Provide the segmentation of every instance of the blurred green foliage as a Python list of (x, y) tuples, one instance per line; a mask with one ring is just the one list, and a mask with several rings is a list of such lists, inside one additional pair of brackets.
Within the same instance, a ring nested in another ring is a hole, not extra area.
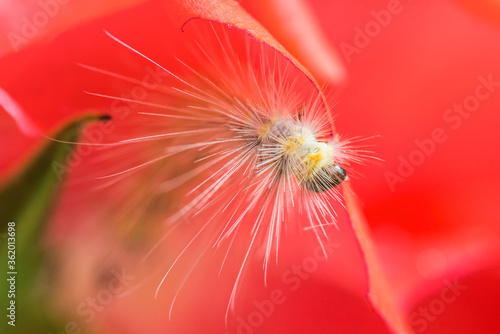
[[(54, 168), (54, 162), (64, 164), (75, 149), (75, 145), (62, 142), (77, 142), (82, 128), (87, 122), (100, 119), (95, 116), (86, 116), (68, 124), (53, 137), (60, 141), (48, 141), (38, 152), (23, 169), (7, 181), (0, 189), (0, 277), (2, 277), (0, 284), (0, 333), (20, 333), (24, 334), (37, 333), (57, 334), (66, 332), (65, 323), (50, 313), (50, 296), (42, 284), (43, 280), (44, 270), (48, 270), (48, 262), (47, 253), (43, 248), (41, 243), (46, 226), (62, 185), (64, 175)], [(9, 325), (9, 319), (11, 300), (15, 300), (15, 326)], [(8, 252), (15, 244), (15, 263), (14, 267), (9, 267), (9, 255), (12, 261), (13, 252)], [(15, 281), (15, 297), (9, 291), (13, 281)], [(7, 280), (14, 275), (16, 280)], [(15, 275), (7, 274), (14, 271)]]

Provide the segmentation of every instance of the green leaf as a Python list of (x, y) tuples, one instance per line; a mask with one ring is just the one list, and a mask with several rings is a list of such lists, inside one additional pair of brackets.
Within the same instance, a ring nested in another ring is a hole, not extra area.
[[(75, 147), (72, 143), (76, 142), (83, 127), (87, 122), (100, 119), (96, 116), (92, 115), (74, 121), (68, 124), (55, 135), (56, 141), (48, 141), (24, 169), (14, 177), (0, 189), (0, 217), (2, 221), (0, 227), (0, 249), (1, 269), (3, 278), (0, 284), (0, 333), (54, 333), (65, 332), (63, 324), (49, 317), (47, 310), (49, 296), (43, 294), (43, 287), (40, 283), (42, 274), (46, 261), (40, 242), (42, 238), (47, 221), (53, 208), (65, 176), (61, 168), (73, 152)], [(7, 308), (15, 301), (15, 327), (8, 324), (11, 319), (7, 316), (10, 312)], [(9, 254), (11, 258), (15, 247), (15, 264), (9, 268)], [(15, 297), (9, 296), (9, 292), (15, 285)], [(12, 276), (15, 280), (7, 281)], [(16, 282), (12, 286), (9, 282)]]

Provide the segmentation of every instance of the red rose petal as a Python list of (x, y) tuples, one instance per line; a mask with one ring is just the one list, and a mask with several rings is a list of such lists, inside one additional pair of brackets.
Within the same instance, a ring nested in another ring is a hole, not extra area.
[(286, 47), (305, 67), (309, 69), (318, 80), (325, 83), (337, 85), (342, 83), (345, 79), (347, 74), (344, 65), (343, 61), (338, 53), (329, 43), (319, 25), (316, 18), (306, 2), (302, 0), (254, 0), (242, 2), (242, 4), (249, 12), (254, 17), (268, 29), (272, 35)]
[(345, 193), (347, 206), (351, 216), (351, 220), (357, 237), (365, 258), (369, 282), (369, 289), (368, 296), (375, 309), (386, 322), (393, 332), (398, 333), (414, 333), (409, 325), (406, 315), (397, 303), (396, 293), (387, 277), (383, 271), (383, 267), (379, 263), (376, 248), (370, 234), (368, 225), (363, 216), (354, 196), (352, 195), (352, 191), (347, 184)]
[[(391, 16), (390, 23), (362, 44), (357, 32), (378, 23), (374, 16), (387, 8), (388, 1), (334, 2), (327, 3), (317, 0), (312, 3), (331, 40), (337, 45), (346, 43), (359, 48), (359, 53), (345, 54), (349, 62), (348, 69), (351, 80), (344, 91), (338, 94), (337, 125), (345, 132), (356, 134), (380, 134), (382, 138), (374, 140), (376, 154), (385, 160), (383, 165), (369, 165), (362, 169), (363, 178), (353, 181), (353, 186), (364, 204), (363, 208), (374, 231), (379, 232), (388, 225), (397, 226), (403, 233), (388, 232), (384, 239), (375, 238), (383, 251), (382, 259), (387, 276), (399, 298), (408, 299), (397, 304), (413, 303), (439, 288), (439, 283), (419, 275), (417, 265), (425, 275), (438, 275), (439, 262), (446, 262), (448, 268), (441, 273), (443, 277), (464, 276), (491, 266), (500, 255), (495, 243), (500, 235), (498, 224), (498, 172), (500, 161), (492, 149), (500, 144), (498, 132), (500, 96), (498, 88), (472, 112), (465, 117), (456, 118), (452, 124), (445, 116), (454, 105), (472, 101), (481, 82), (491, 77), (495, 83), (500, 82), (500, 48), (498, 26), (471, 13), (452, 1), (422, 2), (400, 2), (401, 12)], [(447, 140), (436, 144), (435, 150), (391, 188), (384, 173), (391, 172), (397, 174), (403, 160), (420, 150), (416, 143), (428, 140), (436, 127), (446, 130)], [(429, 262), (425, 252), (430, 249), (435, 249), (442, 253)]]
[(464, 0), (454, 0), (457, 2), (462, 6), (463, 6), (466, 11), (473, 13), (477, 15), (482, 19), (490, 20), (500, 25), (500, 0), (478, 0), (474, 1)]
[(415, 304), (409, 314), (411, 323), (417, 332), (433, 334), (444, 333), (465, 334), (474, 333), (495, 334), (500, 332), (500, 319), (498, 309), (498, 297), (500, 293), (499, 283), (500, 277), (500, 267), (498, 263), (489, 268), (464, 277), (456, 276), (444, 281), (439, 289), (433, 294)]
[(1, 2), (3, 8), (0, 12), (0, 32), (3, 37), (0, 41), (0, 57), (10, 53), (19, 51), (34, 43), (46, 40), (78, 24), (109, 13), (143, 2), (144, 0), (95, 1), (47, 0), (27, 0), (19, 1), (13, 0)]

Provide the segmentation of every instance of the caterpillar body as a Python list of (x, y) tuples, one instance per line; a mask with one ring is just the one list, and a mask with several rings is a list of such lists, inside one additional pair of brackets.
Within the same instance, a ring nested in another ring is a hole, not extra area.
[[(148, 256), (165, 240), (169, 240), (176, 234), (184, 244), (171, 260), (155, 294), (183, 259), (190, 263), (179, 267), (186, 272), (173, 297), (174, 302), (198, 262), (210, 252), (223, 250), (218, 266), (235, 270), (226, 316), (232, 308), (247, 265), (259, 257), (263, 263), (265, 281), (272, 258), (277, 261), (282, 237), (285, 231), (313, 234), (326, 256), (325, 243), (328, 239), (327, 229), (336, 226), (336, 207), (342, 206), (341, 184), (346, 180), (349, 167), (369, 157), (369, 152), (356, 147), (355, 140), (346, 140), (331, 134), (332, 129), (321, 96), (305, 78), (312, 98), (306, 98), (296, 92), (302, 89), (292, 74), (304, 76), (273, 50), (246, 36), (244, 53), (237, 51), (232, 46), (233, 35), (240, 39), (242, 33), (210, 25), (211, 37), (208, 42), (204, 37), (193, 43), (198, 62), (190, 65), (179, 59), (175, 60), (184, 74), (177, 74), (111, 34), (109, 36), (132, 54), (163, 73), (165, 81), (150, 90), (145, 98), (105, 94), (101, 92), (87, 92), (95, 97), (110, 99), (113, 107), (119, 104), (138, 106), (129, 118), (134, 126), (121, 128), (118, 123), (115, 142), (95, 144), (100, 150), (98, 160), (106, 166), (97, 168), (99, 187), (108, 189), (117, 204), (131, 209), (123, 217), (140, 225), (145, 217), (163, 225), (167, 230)], [(86, 69), (132, 85), (141, 84), (139, 79), (84, 64)], [(123, 189), (134, 189), (134, 201)], [(109, 164), (111, 158), (122, 163)]]

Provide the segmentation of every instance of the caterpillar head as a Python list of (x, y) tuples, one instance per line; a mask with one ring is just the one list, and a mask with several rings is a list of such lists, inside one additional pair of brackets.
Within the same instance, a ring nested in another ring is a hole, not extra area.
[(303, 182), (306, 189), (313, 191), (317, 193), (321, 193), (326, 191), (330, 189), (338, 187), (347, 177), (347, 173), (345, 169), (340, 166), (336, 164), (330, 164), (332, 165), (327, 165), (319, 169), (314, 175)]
[(316, 141), (310, 145), (304, 158), (304, 161), (306, 165), (306, 174), (304, 178), (303, 184), (306, 189), (313, 191), (317, 193), (321, 193), (333, 188), (337, 187), (347, 178), (347, 174), (346, 170), (335, 162), (334, 157), (335, 150), (331, 144)]

